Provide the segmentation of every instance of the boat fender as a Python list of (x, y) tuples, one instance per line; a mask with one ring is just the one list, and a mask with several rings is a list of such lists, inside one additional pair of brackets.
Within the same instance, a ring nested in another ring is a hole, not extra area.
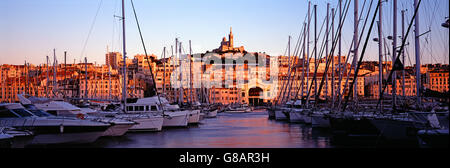
[(64, 133), (64, 127), (61, 123), (60, 128), (60, 133)]

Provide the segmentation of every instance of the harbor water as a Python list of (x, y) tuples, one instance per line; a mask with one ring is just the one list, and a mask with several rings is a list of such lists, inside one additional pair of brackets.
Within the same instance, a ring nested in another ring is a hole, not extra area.
[(326, 131), (316, 130), (310, 126), (302, 124), (294, 124), (287, 122), (282, 122), (268, 119), (267, 111), (261, 110), (248, 113), (219, 113), (216, 118), (204, 118), (199, 125), (191, 125), (186, 128), (172, 128), (164, 129), (160, 132), (145, 132), (127, 133), (121, 137), (102, 137), (92, 144), (80, 146), (83, 147), (114, 148), (326, 148), (333, 147), (330, 143), (330, 135)]

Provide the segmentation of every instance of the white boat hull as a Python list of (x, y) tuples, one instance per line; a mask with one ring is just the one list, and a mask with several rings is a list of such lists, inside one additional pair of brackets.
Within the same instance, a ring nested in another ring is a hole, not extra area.
[(205, 118), (213, 118), (217, 116), (217, 114), (218, 110), (215, 110), (211, 111), (205, 113)]
[(134, 124), (116, 124), (118, 125), (114, 125), (107, 129), (102, 136), (121, 136), (125, 134), (131, 127), (133, 127)]
[(131, 131), (161, 131), (162, 129), (164, 119), (160, 116), (152, 116), (154, 117), (132, 119), (135, 123), (136, 122), (138, 123), (127, 130)]
[(188, 116), (187, 112), (167, 112), (164, 116), (163, 127), (186, 127), (188, 124), (189, 118), (189, 114)]
[(189, 117), (188, 124), (198, 124), (200, 120), (200, 110), (193, 110), (189, 112)]

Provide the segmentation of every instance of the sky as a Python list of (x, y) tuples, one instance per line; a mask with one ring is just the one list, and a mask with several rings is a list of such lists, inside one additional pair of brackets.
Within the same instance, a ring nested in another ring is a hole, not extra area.
[[(164, 46), (169, 50), (177, 37), (183, 42), (183, 46), (187, 52), (189, 40), (192, 40), (192, 48), (194, 53), (201, 53), (218, 48), (222, 38), (228, 35), (231, 26), (233, 30), (235, 46), (244, 46), (247, 51), (254, 52), (265, 52), (270, 55), (276, 56), (285, 54), (288, 39), (291, 35), (294, 45), (302, 30), (302, 26), (307, 13), (308, 1), (303, 0), (164, 0), (133, 0), (149, 55), (154, 54), (160, 57)], [(59, 63), (63, 63), (63, 52), (67, 50), (67, 63), (79, 62), (87, 56), (88, 62), (105, 63), (105, 54), (107, 50), (122, 52), (122, 31), (121, 22), (117, 16), (121, 16), (121, 0), (0, 0), (0, 52), (0, 64), (23, 64), (25, 60), (35, 65), (44, 63), (47, 55), (53, 60), (53, 49), (56, 49), (56, 55)], [(421, 36), (421, 59), (423, 63), (448, 63), (449, 51), (448, 47), (449, 35), (448, 30), (440, 26), (448, 16), (449, 0), (424, 0), (420, 9), (421, 33), (431, 30), (431, 32)], [(144, 53), (131, 6), (130, 0), (125, 1), (126, 41), (128, 57)], [(343, 29), (343, 54), (347, 53), (353, 36), (353, 13), (354, 5), (352, 1)], [(389, 36), (392, 32), (393, 14), (392, 0), (383, 3), (383, 36)], [(398, 35), (401, 35), (401, 18), (400, 11), (406, 8), (406, 26), (410, 21), (413, 14), (413, 0), (398, 0)], [(336, 8), (339, 0), (312, 0), (311, 3), (317, 5), (318, 19), (318, 30), (323, 23), (326, 13), (326, 4), (330, 2), (331, 8)], [(378, 43), (370, 40), (364, 60), (378, 60)], [(406, 65), (414, 64), (414, 48), (413, 31), (408, 38)], [(359, 0), (360, 13), (365, 1), (364, 19), (371, 0)], [(376, 25), (371, 34), (371, 39), (378, 36)], [(371, 17), (375, 9), (375, 0), (371, 10)], [(360, 23), (360, 32), (364, 23), (363, 19)], [(311, 26), (311, 36), (315, 27)], [(393, 46), (389, 46), (390, 54)]]

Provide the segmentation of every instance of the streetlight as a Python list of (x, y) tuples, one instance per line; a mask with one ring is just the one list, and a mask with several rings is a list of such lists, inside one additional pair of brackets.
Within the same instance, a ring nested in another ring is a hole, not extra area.
[(449, 28), (450, 26), (450, 22), (449, 24), (450, 20), (450, 19), (447, 19), (447, 21), (441, 24), (443, 25), (440, 26), (447, 28)]

